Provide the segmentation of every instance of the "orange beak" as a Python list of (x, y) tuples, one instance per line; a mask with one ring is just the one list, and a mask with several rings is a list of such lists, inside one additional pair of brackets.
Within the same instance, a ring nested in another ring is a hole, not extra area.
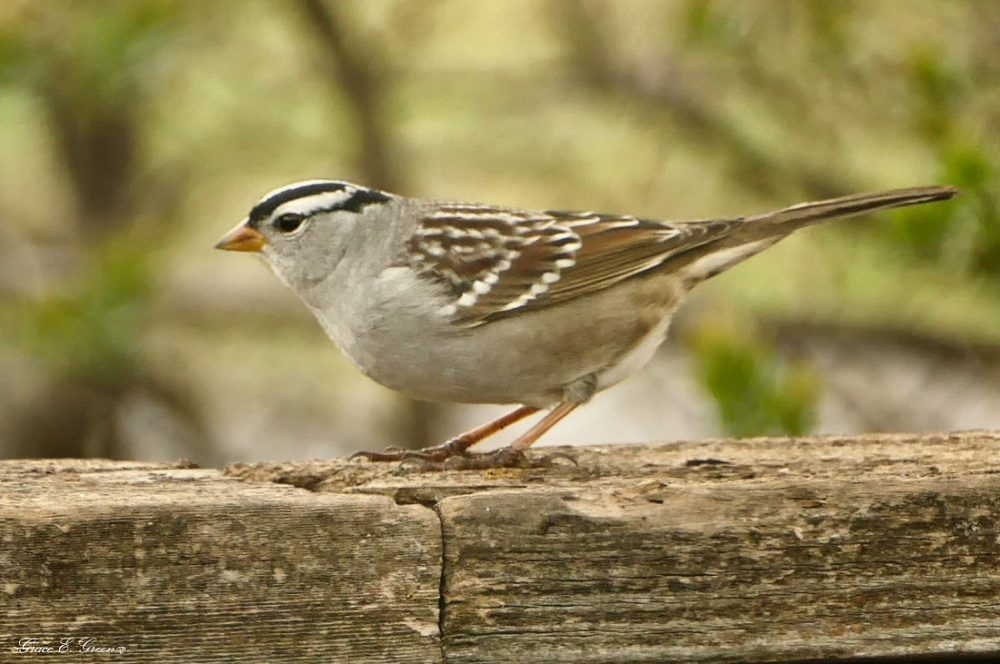
[(239, 224), (224, 236), (215, 244), (215, 248), (229, 251), (252, 252), (257, 252), (265, 245), (265, 238), (257, 231), (247, 226), (245, 221)]

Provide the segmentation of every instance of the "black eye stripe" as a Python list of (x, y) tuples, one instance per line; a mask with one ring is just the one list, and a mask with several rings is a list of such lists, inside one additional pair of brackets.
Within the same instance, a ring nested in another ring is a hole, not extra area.
[(358, 213), (365, 207), (372, 204), (382, 204), (387, 202), (391, 199), (389, 195), (381, 191), (366, 189), (358, 189), (346, 200), (333, 209), (338, 209)]
[(282, 205), (294, 200), (321, 193), (341, 191), (347, 187), (345, 183), (334, 181), (320, 181), (296, 185), (292, 185), (273, 194), (260, 202), (250, 211), (249, 218), (252, 226), (258, 224), (272, 214)]
[(306, 216), (311, 217), (325, 213), (340, 211), (345, 211), (353, 213), (360, 213), (366, 206), (374, 204), (382, 204), (391, 200), (391, 196), (379, 191), (363, 189), (356, 192), (348, 199), (328, 207), (311, 210)]
[[(393, 199), (392, 195), (385, 192), (334, 181), (321, 181), (290, 186), (269, 196), (254, 207), (248, 217), (248, 226), (256, 229), (281, 206), (292, 201), (303, 199), (320, 194), (342, 191), (348, 196), (341, 201), (324, 208), (316, 208), (300, 214), (304, 219), (322, 213), (340, 211), (359, 213), (369, 205), (381, 205)], [(276, 218), (273, 224), (277, 229)]]

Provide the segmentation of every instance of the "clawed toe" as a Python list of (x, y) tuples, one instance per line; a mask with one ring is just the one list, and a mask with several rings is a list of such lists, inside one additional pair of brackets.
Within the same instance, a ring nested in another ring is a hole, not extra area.
[(503, 416), (469, 431), (438, 446), (414, 451), (391, 447), (381, 452), (356, 452), (350, 459), (363, 458), (373, 462), (386, 462), (397, 461), (414, 463), (426, 470), (453, 470), (551, 466), (554, 459), (565, 458), (576, 463), (572, 457), (563, 453), (557, 453), (537, 459), (528, 459), (523, 452), (542, 435), (579, 405), (576, 401), (568, 401), (559, 404), (540, 421), (522, 435), (510, 446), (486, 453), (469, 453), (468, 449), (485, 438), (536, 412), (538, 408), (531, 406), (522, 406)]
[(529, 458), (522, 450), (518, 450), (508, 447), (504, 447), (491, 452), (476, 454), (467, 454), (450, 458), (443, 463), (436, 464), (433, 470), (475, 470), (509, 468), (547, 468), (557, 465), (553, 462), (558, 459), (565, 459), (578, 466), (576, 459), (570, 454), (563, 452), (559, 452), (535, 458)]
[(411, 450), (395, 447), (390, 447), (380, 452), (371, 452), (363, 451), (352, 454), (348, 459), (364, 458), (374, 462), (385, 462), (414, 460), (428, 462), (442, 462), (462, 452), (447, 444), (420, 450)]
[(442, 464), (442, 470), (477, 470), (503, 468), (524, 468), (533, 466), (532, 461), (527, 458), (523, 451), (513, 449), (509, 447), (504, 447), (490, 452), (469, 454), (453, 457)]
[(525, 456), (523, 452), (512, 450), (508, 448), (502, 448), (491, 452), (483, 453), (467, 453), (452, 455), (442, 460), (429, 459), (425, 456), (417, 454), (410, 455), (403, 459), (402, 463), (411, 463), (416, 466), (418, 470), (428, 472), (474, 470), (494, 469), (499, 468), (530, 467), (535, 464)]
[(505, 468), (547, 468), (556, 465), (555, 461), (561, 459), (569, 461), (575, 465), (579, 465), (574, 456), (564, 452), (558, 452), (535, 458), (528, 458), (523, 451), (507, 447), (484, 453), (458, 452), (443, 445), (438, 447), (415, 451), (390, 448), (382, 452), (360, 452), (353, 454), (350, 458), (365, 458), (375, 462), (399, 461), (403, 464), (416, 466), (418, 470), (427, 471), (479, 470)]
[(428, 462), (441, 462), (453, 457), (456, 452), (440, 447), (416, 451), (410, 450), (403, 453), (401, 460), (418, 460)]
[(349, 460), (363, 458), (373, 462), (383, 462), (401, 460), (403, 451), (398, 448), (394, 448), (390, 447), (382, 452), (359, 451), (349, 456)]
[(431, 472), (492, 469), (497, 468), (530, 467), (536, 464), (525, 456), (523, 452), (511, 450), (506, 447), (492, 452), (482, 453), (465, 453), (446, 455), (428, 453), (421, 451), (412, 451), (399, 455), (399, 460), (401, 466), (414, 466), (418, 471)]

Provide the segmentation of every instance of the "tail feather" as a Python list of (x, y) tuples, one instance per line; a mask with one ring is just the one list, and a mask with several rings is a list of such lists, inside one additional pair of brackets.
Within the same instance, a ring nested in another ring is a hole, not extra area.
[(909, 188), (854, 195), (821, 201), (801, 204), (770, 212), (747, 217), (727, 235), (679, 254), (663, 264), (685, 275), (685, 280), (691, 285), (716, 275), (773, 245), (797, 229), (832, 219), (852, 217), (879, 210), (950, 199), (959, 193), (958, 188), (948, 185)]
[(950, 199), (960, 191), (955, 186), (938, 186), (918, 187), (852, 195), (839, 198), (801, 204), (751, 217), (746, 221), (782, 225), (792, 225), (792, 230), (831, 219), (851, 217), (879, 210), (925, 203)]

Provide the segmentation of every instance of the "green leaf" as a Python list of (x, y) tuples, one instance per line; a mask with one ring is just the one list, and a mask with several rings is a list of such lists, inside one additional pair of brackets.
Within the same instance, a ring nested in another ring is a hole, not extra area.
[(820, 382), (816, 373), (805, 364), (788, 363), (760, 338), (750, 325), (736, 326), (732, 323), (709, 322), (700, 326), (690, 338), (696, 377), (714, 399), (723, 428), (727, 434), (735, 436), (780, 435), (801, 435), (808, 432), (815, 424)]

